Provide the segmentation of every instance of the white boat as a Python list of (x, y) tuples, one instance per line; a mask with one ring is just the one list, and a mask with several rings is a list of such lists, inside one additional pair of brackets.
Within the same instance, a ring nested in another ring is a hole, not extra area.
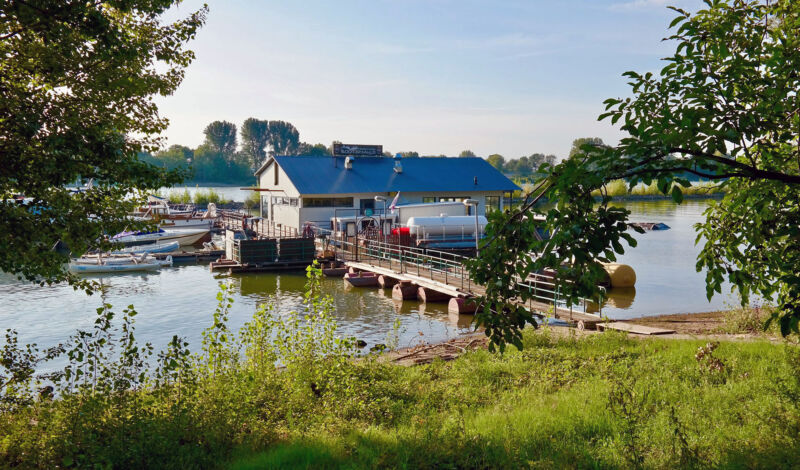
[[(104, 258), (100, 257), (92, 259), (81, 258), (70, 263), (68, 268), (71, 273), (78, 274), (111, 273), (129, 272), (152, 271), (156, 270), (163, 266), (172, 264), (172, 258), (168, 257), (163, 262), (152, 258), (137, 258), (132, 256), (125, 259)], [(95, 261), (91, 264), (87, 261)]]
[(138, 245), (111, 252), (112, 255), (125, 254), (161, 253), (167, 253), (175, 251), (179, 249), (180, 245), (179, 241), (170, 241), (172, 242), (154, 243), (146, 245)]
[(167, 229), (168, 230), (161, 229), (151, 232), (123, 232), (116, 235), (111, 239), (112, 242), (119, 243), (128, 246), (144, 245), (158, 243), (177, 241), (180, 246), (192, 245), (196, 243), (211, 232), (207, 229), (185, 229), (181, 230)]

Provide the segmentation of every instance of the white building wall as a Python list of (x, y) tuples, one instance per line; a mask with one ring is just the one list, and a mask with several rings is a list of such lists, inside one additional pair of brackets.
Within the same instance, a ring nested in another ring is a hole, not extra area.
[[(356, 210), (334, 210), (344, 208), (322, 207), (302, 207), (302, 197), (330, 198), (335, 197), (353, 197), (352, 209), (361, 209), (360, 200), (374, 201), (376, 195), (387, 197), (386, 208), (390, 206), (395, 193), (313, 194), (307, 194), (301, 196), (286, 174), (273, 160), (258, 176), (259, 188), (270, 190), (261, 192), (261, 216), (270, 219), (273, 223), (302, 230), (303, 224), (307, 221), (314, 222), (323, 227), (327, 227), (331, 218), (336, 214), (343, 217), (356, 215)], [(439, 198), (468, 198), (478, 200), (478, 215), (485, 215), (486, 209), (486, 196), (500, 196), (502, 205), (502, 191), (460, 192), (430, 191), (426, 192), (401, 192), (398, 204), (416, 204), (423, 203), (423, 199), (428, 197)], [(273, 203), (273, 197), (284, 198), (298, 198), (297, 205)], [(383, 203), (375, 200), (374, 205), (377, 214), (383, 211)], [(278, 171), (278, 183), (275, 185), (275, 175)]]
[[(436, 192), (414, 193), (401, 193), (398, 205), (405, 204), (415, 204), (422, 203), (425, 197), (447, 198), (458, 197), (464, 197), (478, 200), (478, 215), (485, 215), (486, 203), (486, 196), (503, 196), (503, 191), (492, 191), (490, 192)], [(337, 215), (341, 217), (351, 217), (356, 214), (356, 210), (347, 210), (343, 208), (323, 207), (301, 207), (299, 217), (299, 228), (306, 222), (313, 222), (322, 227), (328, 228), (330, 219)], [(327, 198), (336, 197), (353, 197), (352, 209), (361, 209), (360, 200), (374, 201), (374, 196), (379, 195), (387, 198), (386, 206), (387, 212), (394, 196), (386, 193), (360, 193), (358, 194), (340, 194), (332, 195), (328, 194), (310, 195), (304, 195), (303, 197)], [(383, 203), (375, 201), (375, 214), (383, 212)], [(464, 216), (468, 209), (464, 206)]]

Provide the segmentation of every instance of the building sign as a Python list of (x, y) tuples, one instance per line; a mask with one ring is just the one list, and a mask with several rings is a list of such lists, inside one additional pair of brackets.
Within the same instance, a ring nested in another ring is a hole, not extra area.
[(383, 152), (382, 145), (363, 145), (349, 144), (333, 143), (333, 156), (383, 156)]

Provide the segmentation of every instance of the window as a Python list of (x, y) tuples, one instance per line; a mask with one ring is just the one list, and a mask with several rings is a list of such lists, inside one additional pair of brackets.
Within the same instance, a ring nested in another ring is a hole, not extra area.
[(353, 207), (353, 203), (354, 199), (351, 197), (342, 197), (338, 198), (302, 198), (303, 203), (303, 207)]
[(500, 210), (500, 204), (501, 196), (486, 196), (485, 203), (486, 208), (487, 212), (489, 211)]
[(423, 197), (422, 200), (423, 203), (435, 203), (437, 198), (435, 197)]
[(272, 196), (272, 205), (287, 205), (297, 207), (298, 205), (298, 198), (294, 198), (277, 196)]
[(274, 166), (274, 184), (276, 187), (279, 183), (279, 168), (276, 163)]
[(469, 199), (469, 197), (441, 197), (437, 199), (440, 201), (438, 202), (461, 202), (467, 199)]

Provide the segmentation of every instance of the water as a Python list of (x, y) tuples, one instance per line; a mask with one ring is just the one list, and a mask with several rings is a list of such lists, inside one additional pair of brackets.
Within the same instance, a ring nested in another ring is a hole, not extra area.
[(630, 218), (631, 222), (663, 222), (671, 227), (667, 231), (648, 231), (642, 234), (633, 234), (638, 243), (637, 248), (629, 249), (625, 243), (626, 253), (618, 258), (618, 262), (633, 266), (637, 276), (636, 287), (631, 289), (612, 289), (608, 303), (602, 309), (603, 314), (615, 319), (622, 319), (663, 314), (704, 312), (722, 309), (738, 303), (738, 298), (730, 294), (730, 285), (723, 284), (722, 294), (718, 294), (708, 301), (706, 297), (705, 272), (695, 272), (696, 257), (703, 245), (695, 245), (696, 234), (694, 224), (702, 221), (707, 201), (689, 200), (678, 206), (670, 201), (646, 201), (615, 203), (632, 211)]
[[(110, 275), (96, 277), (106, 286), (105, 293), (90, 296), (63, 285), (44, 287), (16, 281), (13, 277), (0, 273), (0, 329), (14, 328), (19, 331), (22, 342), (35, 342), (44, 347), (63, 340), (77, 329), (91, 329), (97, 308), (104, 302), (112, 304), (118, 312), (132, 303), (136, 308), (137, 338), (161, 349), (176, 334), (187, 338), (193, 348), (198, 349), (202, 330), (210, 324), (220, 283), (231, 283), (234, 302), (230, 317), (231, 327), (236, 328), (249, 319), (257, 307), (264, 302), (274, 301), (280, 313), (301, 309), (305, 273), (223, 275), (210, 273), (207, 265), (184, 265), (163, 269), (157, 273)], [(709, 303), (705, 297), (704, 274), (694, 272), (695, 258), (699, 248), (694, 245), (693, 224), (701, 220), (705, 203), (692, 200), (678, 207), (669, 201), (624, 203), (633, 213), (631, 220), (642, 222), (665, 222), (671, 230), (647, 232), (636, 236), (640, 246), (621, 257), (620, 262), (632, 265), (638, 274), (635, 292), (612, 291), (612, 298), (603, 308), (603, 313), (613, 318), (627, 318), (657, 314), (706, 311), (723, 308), (728, 297), (716, 297)], [(444, 340), (470, 331), (468, 318), (448, 316), (446, 304), (420, 304), (416, 301), (400, 303), (392, 300), (389, 290), (347, 287), (342, 278), (323, 279), (323, 290), (334, 297), (337, 318), (341, 332), (365, 340), (371, 345), (385, 342), (396, 319), (400, 321), (400, 346)]]

